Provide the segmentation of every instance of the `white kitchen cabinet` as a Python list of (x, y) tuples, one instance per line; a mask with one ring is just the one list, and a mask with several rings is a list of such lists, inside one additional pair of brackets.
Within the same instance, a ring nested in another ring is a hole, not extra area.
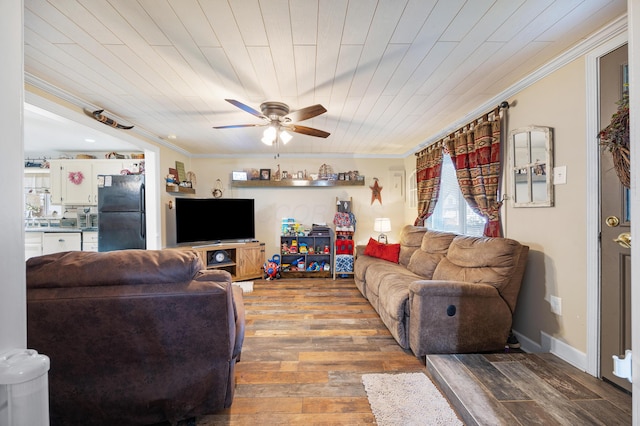
[(29, 258), (38, 256), (42, 255), (42, 244), (43, 232), (25, 232), (25, 260), (28, 260)]
[(52, 232), (50, 233), (44, 233), (42, 240), (42, 255), (47, 254), (68, 251), (80, 251), (82, 247), (81, 232)]
[(124, 166), (123, 160), (51, 160), (51, 199), (53, 204), (74, 205), (97, 205), (98, 197), (98, 190), (97, 175), (103, 175), (120, 174)]
[(82, 251), (91, 251), (98, 252), (98, 232), (88, 231), (84, 231), (82, 234)]

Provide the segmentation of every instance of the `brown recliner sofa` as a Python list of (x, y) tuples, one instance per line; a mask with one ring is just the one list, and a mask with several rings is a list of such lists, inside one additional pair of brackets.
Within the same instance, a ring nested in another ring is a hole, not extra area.
[(527, 261), (528, 247), (512, 239), (465, 236), (408, 225), (401, 231), (399, 259), (397, 263), (366, 255), (362, 246), (358, 247), (354, 268), (355, 283), (361, 292), (369, 301), (400, 346), (405, 349), (411, 349), (417, 357), (432, 353), (465, 353), (504, 350), (512, 324), (512, 319)]
[(51, 367), (49, 373), (50, 415), (51, 425), (142, 425), (178, 421), (223, 409), (231, 405), (235, 388), (234, 367), (239, 360), (244, 337), (244, 309), (241, 288), (232, 285), (230, 273), (219, 270), (205, 270), (196, 253), (174, 250), (125, 250), (109, 252), (65, 252), (31, 258), (26, 263), (27, 295), (27, 346), (50, 357)]

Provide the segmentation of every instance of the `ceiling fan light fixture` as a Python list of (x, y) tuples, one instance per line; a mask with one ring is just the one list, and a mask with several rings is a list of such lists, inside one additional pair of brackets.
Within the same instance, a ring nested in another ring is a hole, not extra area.
[(268, 145), (272, 145), (275, 140), (277, 134), (276, 129), (272, 126), (270, 126), (265, 129), (263, 133), (263, 137), (261, 140), (264, 144)]
[(292, 135), (286, 131), (284, 130), (282, 131), (281, 131), (279, 135), (280, 139), (283, 143), (283, 144), (287, 144), (292, 138)]

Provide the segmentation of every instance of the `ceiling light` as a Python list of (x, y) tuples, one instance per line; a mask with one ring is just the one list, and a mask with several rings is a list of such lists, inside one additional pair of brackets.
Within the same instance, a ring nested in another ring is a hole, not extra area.
[(90, 143), (94, 143), (95, 141), (95, 139), (87, 138), (85, 138), (85, 142)]
[(284, 130), (280, 132), (279, 137), (283, 144), (287, 144), (292, 138), (292, 135)]
[(174, 134), (170, 134), (166, 137), (171, 140), (174, 140), (178, 137)]
[(276, 134), (277, 134), (275, 127), (271, 126), (268, 126), (263, 133), (263, 137), (261, 140), (264, 144), (268, 145), (272, 145), (276, 138)]
[(260, 140), (266, 145), (272, 145), (273, 141), (273, 140), (268, 138), (267, 136), (262, 136), (264, 137)]

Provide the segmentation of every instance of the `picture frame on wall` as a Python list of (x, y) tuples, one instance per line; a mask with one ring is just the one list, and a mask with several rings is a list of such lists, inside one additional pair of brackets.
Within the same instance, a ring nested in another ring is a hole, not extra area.
[(247, 172), (245, 171), (233, 171), (232, 174), (232, 180), (237, 181), (247, 181)]
[(270, 180), (271, 176), (271, 170), (269, 169), (260, 169), (260, 180)]

